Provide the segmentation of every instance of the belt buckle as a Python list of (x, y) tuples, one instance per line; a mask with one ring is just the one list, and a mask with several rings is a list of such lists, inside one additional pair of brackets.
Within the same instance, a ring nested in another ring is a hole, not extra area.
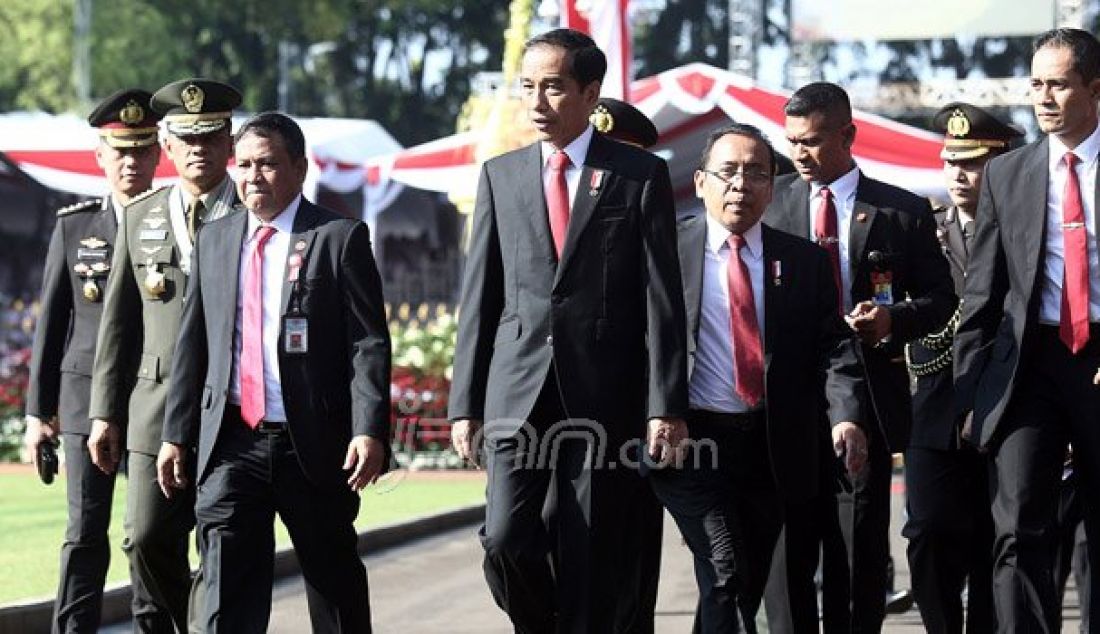
[(285, 423), (274, 422), (263, 420), (261, 420), (256, 429), (258, 432), (266, 434), (278, 434), (283, 432), (286, 427)]

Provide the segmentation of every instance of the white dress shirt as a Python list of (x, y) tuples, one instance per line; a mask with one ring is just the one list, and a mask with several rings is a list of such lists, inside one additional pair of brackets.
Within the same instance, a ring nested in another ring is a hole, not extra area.
[[(1046, 221), (1045, 256), (1043, 264), (1043, 280), (1041, 289), (1040, 322), (1057, 326), (1060, 322), (1061, 296), (1064, 273), (1064, 249), (1062, 225), (1063, 213), (1063, 196), (1068, 174), (1064, 158), (1065, 154), (1070, 151), (1055, 135), (1048, 136), (1049, 154)], [(1086, 225), (1089, 278), (1089, 321), (1100, 322), (1100, 260), (1098, 256), (1095, 227), (1096, 212), (1094, 202), (1097, 179), (1097, 158), (1100, 151), (1100, 126), (1090, 136), (1072, 150), (1079, 160), (1076, 165), (1076, 172), (1078, 176)]]
[[(580, 178), (594, 130), (590, 124), (585, 131), (564, 148), (564, 152), (569, 156), (571, 164), (565, 170), (565, 176), (567, 185), (569, 206), (571, 210), (579, 185)], [(541, 142), (542, 173), (544, 190), (544, 197), (550, 186), (551, 172), (549, 165), (550, 155), (557, 150), (550, 144), (546, 142)]]
[[(300, 194), (269, 225), (275, 228), (275, 232), (264, 245), (262, 288), (262, 313), (263, 369), (265, 396), (265, 421), (287, 421), (282, 395), (279, 365), (278, 346), (282, 324), (282, 290), (294, 222), (302, 198)], [(233, 358), (230, 386), (230, 403), (240, 405), (240, 384), (239, 369), (241, 350), (244, 274), (261, 221), (248, 211), (245, 239), (241, 248), (241, 264), (238, 277), (237, 307), (235, 320)]]
[[(840, 271), (842, 287), (843, 309), (846, 314), (852, 310), (851, 290), (852, 281), (851, 277), (849, 244), (851, 221), (860, 174), (859, 167), (853, 167), (851, 170), (827, 185), (832, 195), (837, 214), (837, 223)], [(817, 212), (822, 200), (821, 190), (826, 184), (812, 182), (808, 209), (809, 219), (809, 240), (815, 241), (814, 229)]]
[[(732, 249), (727, 242), (731, 232), (706, 213), (707, 228), (698, 334), (694, 365), (689, 383), (689, 404), (691, 408), (723, 413), (744, 413), (752, 410), (736, 393), (732, 331), (727, 272)], [(763, 350), (764, 326), (764, 262), (761, 226), (759, 222), (744, 233), (745, 247), (741, 249), (740, 257), (747, 267), (753, 290), (755, 309)]]

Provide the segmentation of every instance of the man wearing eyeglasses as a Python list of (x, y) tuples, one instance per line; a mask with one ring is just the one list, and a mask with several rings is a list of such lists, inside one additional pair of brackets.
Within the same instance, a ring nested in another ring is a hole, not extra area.
[[(787, 142), (798, 173), (776, 179), (774, 196), (764, 220), (777, 229), (818, 242), (828, 252), (839, 304), (854, 335), (859, 337), (874, 419), (868, 427), (869, 442), (868, 471), (853, 479), (836, 471), (842, 490), (833, 505), (832, 495), (822, 498), (816, 510), (807, 505), (799, 509), (816, 517), (787, 517), (790, 525), (803, 520), (807, 525), (824, 526), (823, 602), (826, 631), (879, 632), (885, 614), (889, 553), (891, 454), (905, 450), (911, 425), (909, 381), (903, 353), (903, 344), (941, 328), (954, 311), (955, 299), (949, 268), (936, 240), (934, 219), (928, 201), (904, 190), (866, 177), (855, 163), (851, 151), (856, 135), (849, 99), (842, 87), (819, 81), (798, 89), (785, 106)], [(811, 583), (817, 557), (788, 557), (787, 568), (769, 593), (786, 591), (792, 614), (814, 609), (812, 605), (795, 605), (814, 596)], [(798, 548), (787, 543), (788, 555)]]
[[(775, 230), (759, 222), (773, 193), (774, 150), (762, 133), (752, 125), (734, 124), (711, 133), (694, 179), (696, 195), (704, 201), (705, 214), (684, 219), (678, 225), (678, 243), (688, 328), (689, 408), (685, 423), (688, 448), (680, 466), (652, 470), (649, 477), (658, 496), (673, 515), (694, 557), (699, 596), (695, 630), (707, 634), (755, 631), (755, 619), (782, 524), (783, 506), (807, 504), (832, 483), (819, 478), (827, 429), (845, 454), (849, 470), (857, 474), (865, 457), (866, 439), (857, 422), (864, 420), (863, 375), (852, 340), (838, 310), (828, 256), (810, 242)], [(806, 629), (817, 627), (815, 612), (808, 614)]]

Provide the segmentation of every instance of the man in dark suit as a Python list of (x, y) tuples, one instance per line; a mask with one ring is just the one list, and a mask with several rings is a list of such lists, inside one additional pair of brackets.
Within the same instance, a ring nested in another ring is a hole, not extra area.
[(59, 435), (64, 448), (68, 520), (61, 552), (60, 582), (54, 608), (53, 632), (92, 632), (99, 627), (102, 592), (110, 558), (108, 532), (115, 477), (94, 467), (87, 444), (90, 428), (88, 405), (93, 360), (104, 289), (111, 272), (111, 254), (122, 209), (133, 197), (149, 189), (160, 155), (157, 143), (157, 116), (148, 109), (149, 92), (130, 88), (116, 92), (97, 105), (87, 119), (99, 132), (100, 140), (95, 151), (96, 160), (108, 180), (109, 195), (60, 209), (47, 255), (26, 400), (27, 447), (37, 465), (42, 443), (56, 444)]
[[(807, 504), (832, 485), (827, 464), (836, 459), (822, 453), (822, 439), (829, 436), (853, 475), (859, 472), (866, 457), (866, 438), (856, 422), (864, 418), (864, 380), (854, 338), (839, 314), (827, 253), (806, 240), (775, 231), (759, 221), (771, 199), (776, 160), (770, 143), (752, 125), (734, 124), (711, 133), (695, 176), (696, 195), (704, 200), (705, 214), (684, 219), (677, 228), (688, 328), (690, 410), (686, 419), (689, 448), (682, 465), (652, 471), (649, 477), (660, 499), (673, 515), (693, 553), (700, 598), (695, 631), (704, 633), (755, 632), (755, 619), (786, 510)], [(817, 631), (812, 582), (797, 614), (798, 631)]]
[[(840, 305), (854, 331), (863, 341), (860, 351), (864, 362), (874, 419), (869, 423), (869, 470), (866, 476), (844, 483), (838, 506), (844, 546), (837, 542), (835, 531), (826, 535), (824, 566), (824, 602), (826, 627), (848, 630), (864, 633), (879, 632), (884, 617), (889, 549), (891, 454), (905, 450), (911, 423), (909, 384), (902, 348), (905, 343), (943, 326), (956, 305), (948, 266), (940, 252), (929, 202), (906, 191), (864, 176), (856, 165), (850, 152), (856, 134), (847, 93), (834, 83), (818, 82), (799, 88), (785, 106), (785, 128), (797, 174), (778, 178), (764, 222), (778, 230), (815, 240), (830, 253)], [(846, 581), (850, 581), (850, 604), (843, 591)]]
[[(954, 413), (951, 345), (958, 320), (958, 310), (942, 329), (907, 344), (906, 359), (915, 381), (912, 434), (905, 456), (907, 520), (902, 534), (909, 539), (907, 554), (915, 598), (926, 630), (933, 634), (961, 634), (964, 630), (963, 591), (967, 587), (966, 631), (975, 634), (994, 631), (991, 581), (993, 529), (989, 503), (988, 464), (986, 457), (965, 441)], [(966, 103), (949, 103), (933, 117), (932, 127), (945, 135), (943, 151), (945, 185), (953, 205), (936, 211), (937, 237), (950, 266), (956, 292), (961, 294), (966, 277), (966, 266), (974, 234), (974, 221), (985, 164), (993, 157), (1004, 153), (1021, 133), (984, 110)]]
[(201, 231), (173, 369), (157, 476), (166, 496), (187, 485), (187, 448), (198, 442), (196, 515), (202, 550), (206, 603), (201, 627), (210, 632), (266, 632), (270, 610), (276, 512), (287, 527), (311, 590), (310, 611), (314, 631), (369, 632), (371, 627), (366, 574), (356, 550), (357, 538), (353, 523), (359, 508), (358, 491), (378, 477), (383, 467), (389, 431), (390, 347), (380, 283), (366, 225), (306, 201), (300, 193), (307, 169), (304, 136), (295, 122), (281, 113), (261, 113), (243, 125), (236, 136), (235, 159), (239, 172), (238, 192), (247, 212), (216, 221)]
[[(686, 408), (685, 326), (675, 242), (673, 197), (666, 164), (654, 155), (595, 134), (587, 119), (596, 104), (607, 60), (589, 37), (561, 28), (533, 38), (525, 46), (521, 74), (522, 97), (540, 142), (488, 161), (482, 171), (463, 288), (449, 414), (454, 423), (452, 438), (460, 456), (486, 464), (489, 477), (485, 526), (481, 531), (487, 580), (494, 597), (519, 632), (613, 632), (631, 554), (621, 539), (629, 498), (618, 494), (621, 479), (637, 477), (633, 469), (624, 469), (649, 426), (653, 435), (676, 445), (675, 424)], [(548, 528), (540, 516), (548, 492), (556, 489), (557, 511)]]
[[(1036, 38), (1031, 69), (1031, 98), (1040, 127), (1047, 136), (989, 162), (985, 170), (959, 326), (954, 342), (956, 394), (959, 413), (972, 412), (971, 439), (991, 454), (994, 483), (993, 516), (996, 532), (993, 584), (997, 626), (1001, 632), (1057, 631), (1059, 607), (1052, 576), (1052, 523), (1067, 444), (1072, 443), (1075, 471), (1086, 500), (1095, 500), (1100, 488), (1100, 267), (1096, 253), (1097, 157), (1100, 153), (1097, 102), (1100, 97), (1100, 45), (1092, 34), (1076, 29), (1054, 29)], [(1090, 546), (1100, 543), (1100, 508), (1086, 503), (1085, 526)], [(1100, 549), (1089, 548), (1090, 569), (1100, 564)], [(1097, 605), (1097, 584), (1091, 584), (1089, 605)]]
[(235, 88), (215, 81), (196, 78), (170, 83), (155, 92), (148, 106), (164, 118), (166, 133), (164, 148), (180, 177), (175, 185), (148, 191), (131, 200), (121, 218), (111, 265), (115, 272), (107, 284), (94, 364), (88, 415), (92, 420), (88, 444), (92, 462), (107, 474), (117, 470), (124, 438), (127, 455), (128, 490), (123, 549), (129, 557), (133, 594), (131, 609), (137, 630), (147, 632), (187, 631), (190, 581), (187, 538), (194, 523), (192, 494), (167, 501), (156, 486), (156, 458), (160, 443), (167, 384), (190, 266), (194, 231), (202, 222), (228, 214), (237, 198), (226, 168), (231, 152), (230, 118), (241, 97)]

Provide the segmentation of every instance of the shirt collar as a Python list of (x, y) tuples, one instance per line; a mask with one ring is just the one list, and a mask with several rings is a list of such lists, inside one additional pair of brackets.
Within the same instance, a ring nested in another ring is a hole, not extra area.
[(1064, 157), (1066, 153), (1072, 151), (1084, 165), (1096, 160), (1100, 149), (1100, 125), (1090, 135), (1075, 148), (1071, 151), (1056, 135), (1049, 135), (1049, 163), (1050, 171), (1053, 172), (1058, 165), (1064, 165)]
[[(563, 151), (569, 156), (572, 166), (579, 168), (584, 165), (590, 143), (592, 139), (594, 131), (593, 127), (590, 123), (582, 133), (565, 147)], [(542, 161), (544, 168), (547, 163), (551, 154), (557, 150), (549, 142), (541, 142)]]
[[(230, 180), (227, 174), (220, 183), (213, 188), (199, 195), (197, 198), (203, 202), (204, 206), (209, 207), (209, 200), (212, 198), (216, 199), (220, 196), (224, 189), (228, 184)], [(178, 188), (181, 195), (181, 199), (186, 209), (193, 198), (181, 184)]]
[[(706, 238), (708, 249), (717, 255), (721, 248), (727, 245), (731, 232), (706, 212), (707, 233)], [(763, 251), (761, 223), (759, 221), (742, 234), (747, 248), (751, 256), (755, 259), (762, 257)]]
[[(834, 200), (845, 201), (853, 196), (858, 185), (860, 172), (857, 166), (827, 185), (832, 193)], [(821, 188), (826, 185), (822, 183), (814, 182), (811, 185), (811, 197), (815, 198), (819, 195)]]
[[(293, 232), (294, 221), (302, 199), (302, 195), (300, 193), (286, 208), (271, 221), (268, 225), (275, 228), (277, 233), (285, 233), (289, 234)], [(248, 221), (246, 240), (251, 240), (257, 229), (263, 224), (250, 210), (247, 215)]]

